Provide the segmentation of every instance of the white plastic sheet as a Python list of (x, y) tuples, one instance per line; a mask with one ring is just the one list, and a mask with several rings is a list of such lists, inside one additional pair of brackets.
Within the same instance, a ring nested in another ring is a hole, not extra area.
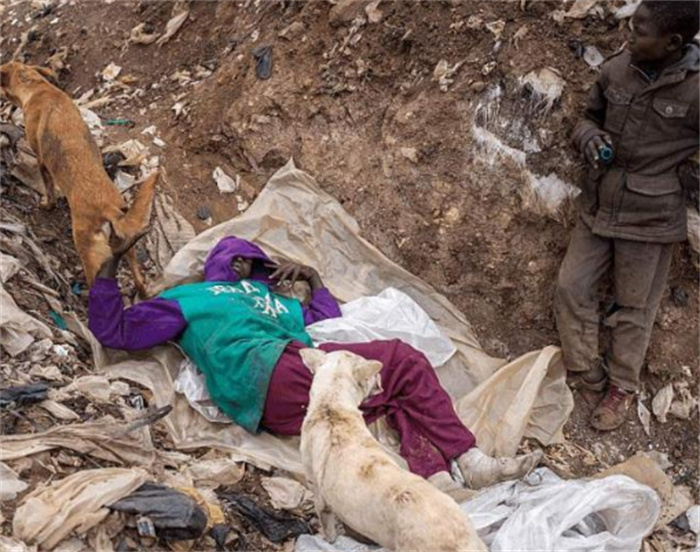
[(306, 328), (315, 344), (332, 342), (341, 343), (357, 343), (378, 340), (399, 339), (424, 353), (434, 367), (442, 366), (455, 354), (456, 348), (418, 304), (406, 294), (394, 288), (389, 288), (375, 296), (363, 297), (349, 302), (341, 306), (342, 317), (318, 322)]
[[(489, 488), (462, 504), (462, 508), (469, 516), (491, 552), (521, 551), (554, 552), (627, 552), (640, 549), (643, 538), (652, 531), (660, 510), (660, 500), (652, 489), (625, 476), (613, 476), (592, 480), (563, 480), (546, 468), (540, 468), (529, 476), (526, 481), (508, 482)], [(297, 540), (295, 552), (324, 551), (328, 552), (382, 550), (375, 547), (363, 545), (345, 536), (332, 545), (317, 536), (303, 535)]]

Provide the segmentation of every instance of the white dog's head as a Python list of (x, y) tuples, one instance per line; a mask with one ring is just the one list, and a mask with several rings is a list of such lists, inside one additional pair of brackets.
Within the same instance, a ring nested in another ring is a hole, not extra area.
[(312, 396), (325, 392), (334, 392), (343, 389), (349, 389), (353, 391), (353, 396), (358, 406), (376, 385), (377, 376), (382, 368), (382, 363), (378, 361), (367, 360), (356, 354), (346, 351), (338, 351), (327, 353), (320, 349), (302, 349), (300, 353), (305, 364), (314, 375), (314, 381), (311, 391)]

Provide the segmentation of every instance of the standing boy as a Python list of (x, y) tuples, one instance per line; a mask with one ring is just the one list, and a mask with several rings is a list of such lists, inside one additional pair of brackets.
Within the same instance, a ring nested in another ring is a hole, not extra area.
[[(578, 200), (579, 218), (559, 274), (556, 291), (555, 310), (566, 368), (571, 372), (572, 385), (606, 393), (592, 414), (591, 425), (600, 430), (613, 430), (621, 425), (639, 387), (641, 372), (655, 316), (665, 288), (674, 244), (686, 239), (687, 229), (685, 199), (679, 169), (699, 148), (699, 47), (693, 40), (699, 29), (699, 0), (643, 0), (632, 18), (632, 30), (626, 50), (607, 61), (590, 93), (585, 115), (575, 128), (572, 139), (590, 164)], [(607, 313), (606, 325), (612, 326), (611, 345), (603, 360), (598, 355), (599, 322), (597, 292), (601, 278), (612, 269), (616, 301)]]

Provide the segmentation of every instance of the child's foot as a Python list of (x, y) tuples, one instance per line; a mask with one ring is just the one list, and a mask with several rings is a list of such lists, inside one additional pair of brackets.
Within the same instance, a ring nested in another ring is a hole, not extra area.
[(487, 455), (475, 447), (456, 459), (468, 488), (475, 490), (508, 480), (519, 479), (526, 475), (540, 463), (544, 453), (540, 450), (513, 458), (506, 457), (496, 458)]
[(608, 381), (607, 372), (603, 362), (599, 362), (592, 368), (583, 372), (569, 372), (568, 383), (571, 389), (582, 389), (595, 392), (600, 392), (604, 391)]
[(634, 399), (634, 393), (626, 391), (614, 384), (610, 384), (607, 392), (591, 416), (591, 425), (596, 429), (603, 431), (608, 431), (616, 429), (625, 421), (627, 413)]

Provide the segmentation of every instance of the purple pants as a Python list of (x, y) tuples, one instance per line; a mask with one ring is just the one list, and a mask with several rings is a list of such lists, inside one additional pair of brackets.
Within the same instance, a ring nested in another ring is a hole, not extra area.
[[(325, 344), (318, 347), (325, 351), (347, 350), (370, 360), (378, 360), (384, 365), (380, 373), (383, 391), (366, 399), (360, 407), (368, 424), (384, 416), (389, 426), (398, 432), (400, 439), (400, 452), (412, 472), (426, 478), (440, 471), (449, 470), (449, 462), (475, 446), (476, 438), (459, 420), (449, 396), (441, 386), (433, 368), (423, 354), (398, 339), (358, 344)], [(303, 345), (291, 342), (278, 362), (271, 378), (261, 425), (270, 432), (281, 435), (299, 435), (308, 404), (312, 375), (301, 359), (299, 352)]]

